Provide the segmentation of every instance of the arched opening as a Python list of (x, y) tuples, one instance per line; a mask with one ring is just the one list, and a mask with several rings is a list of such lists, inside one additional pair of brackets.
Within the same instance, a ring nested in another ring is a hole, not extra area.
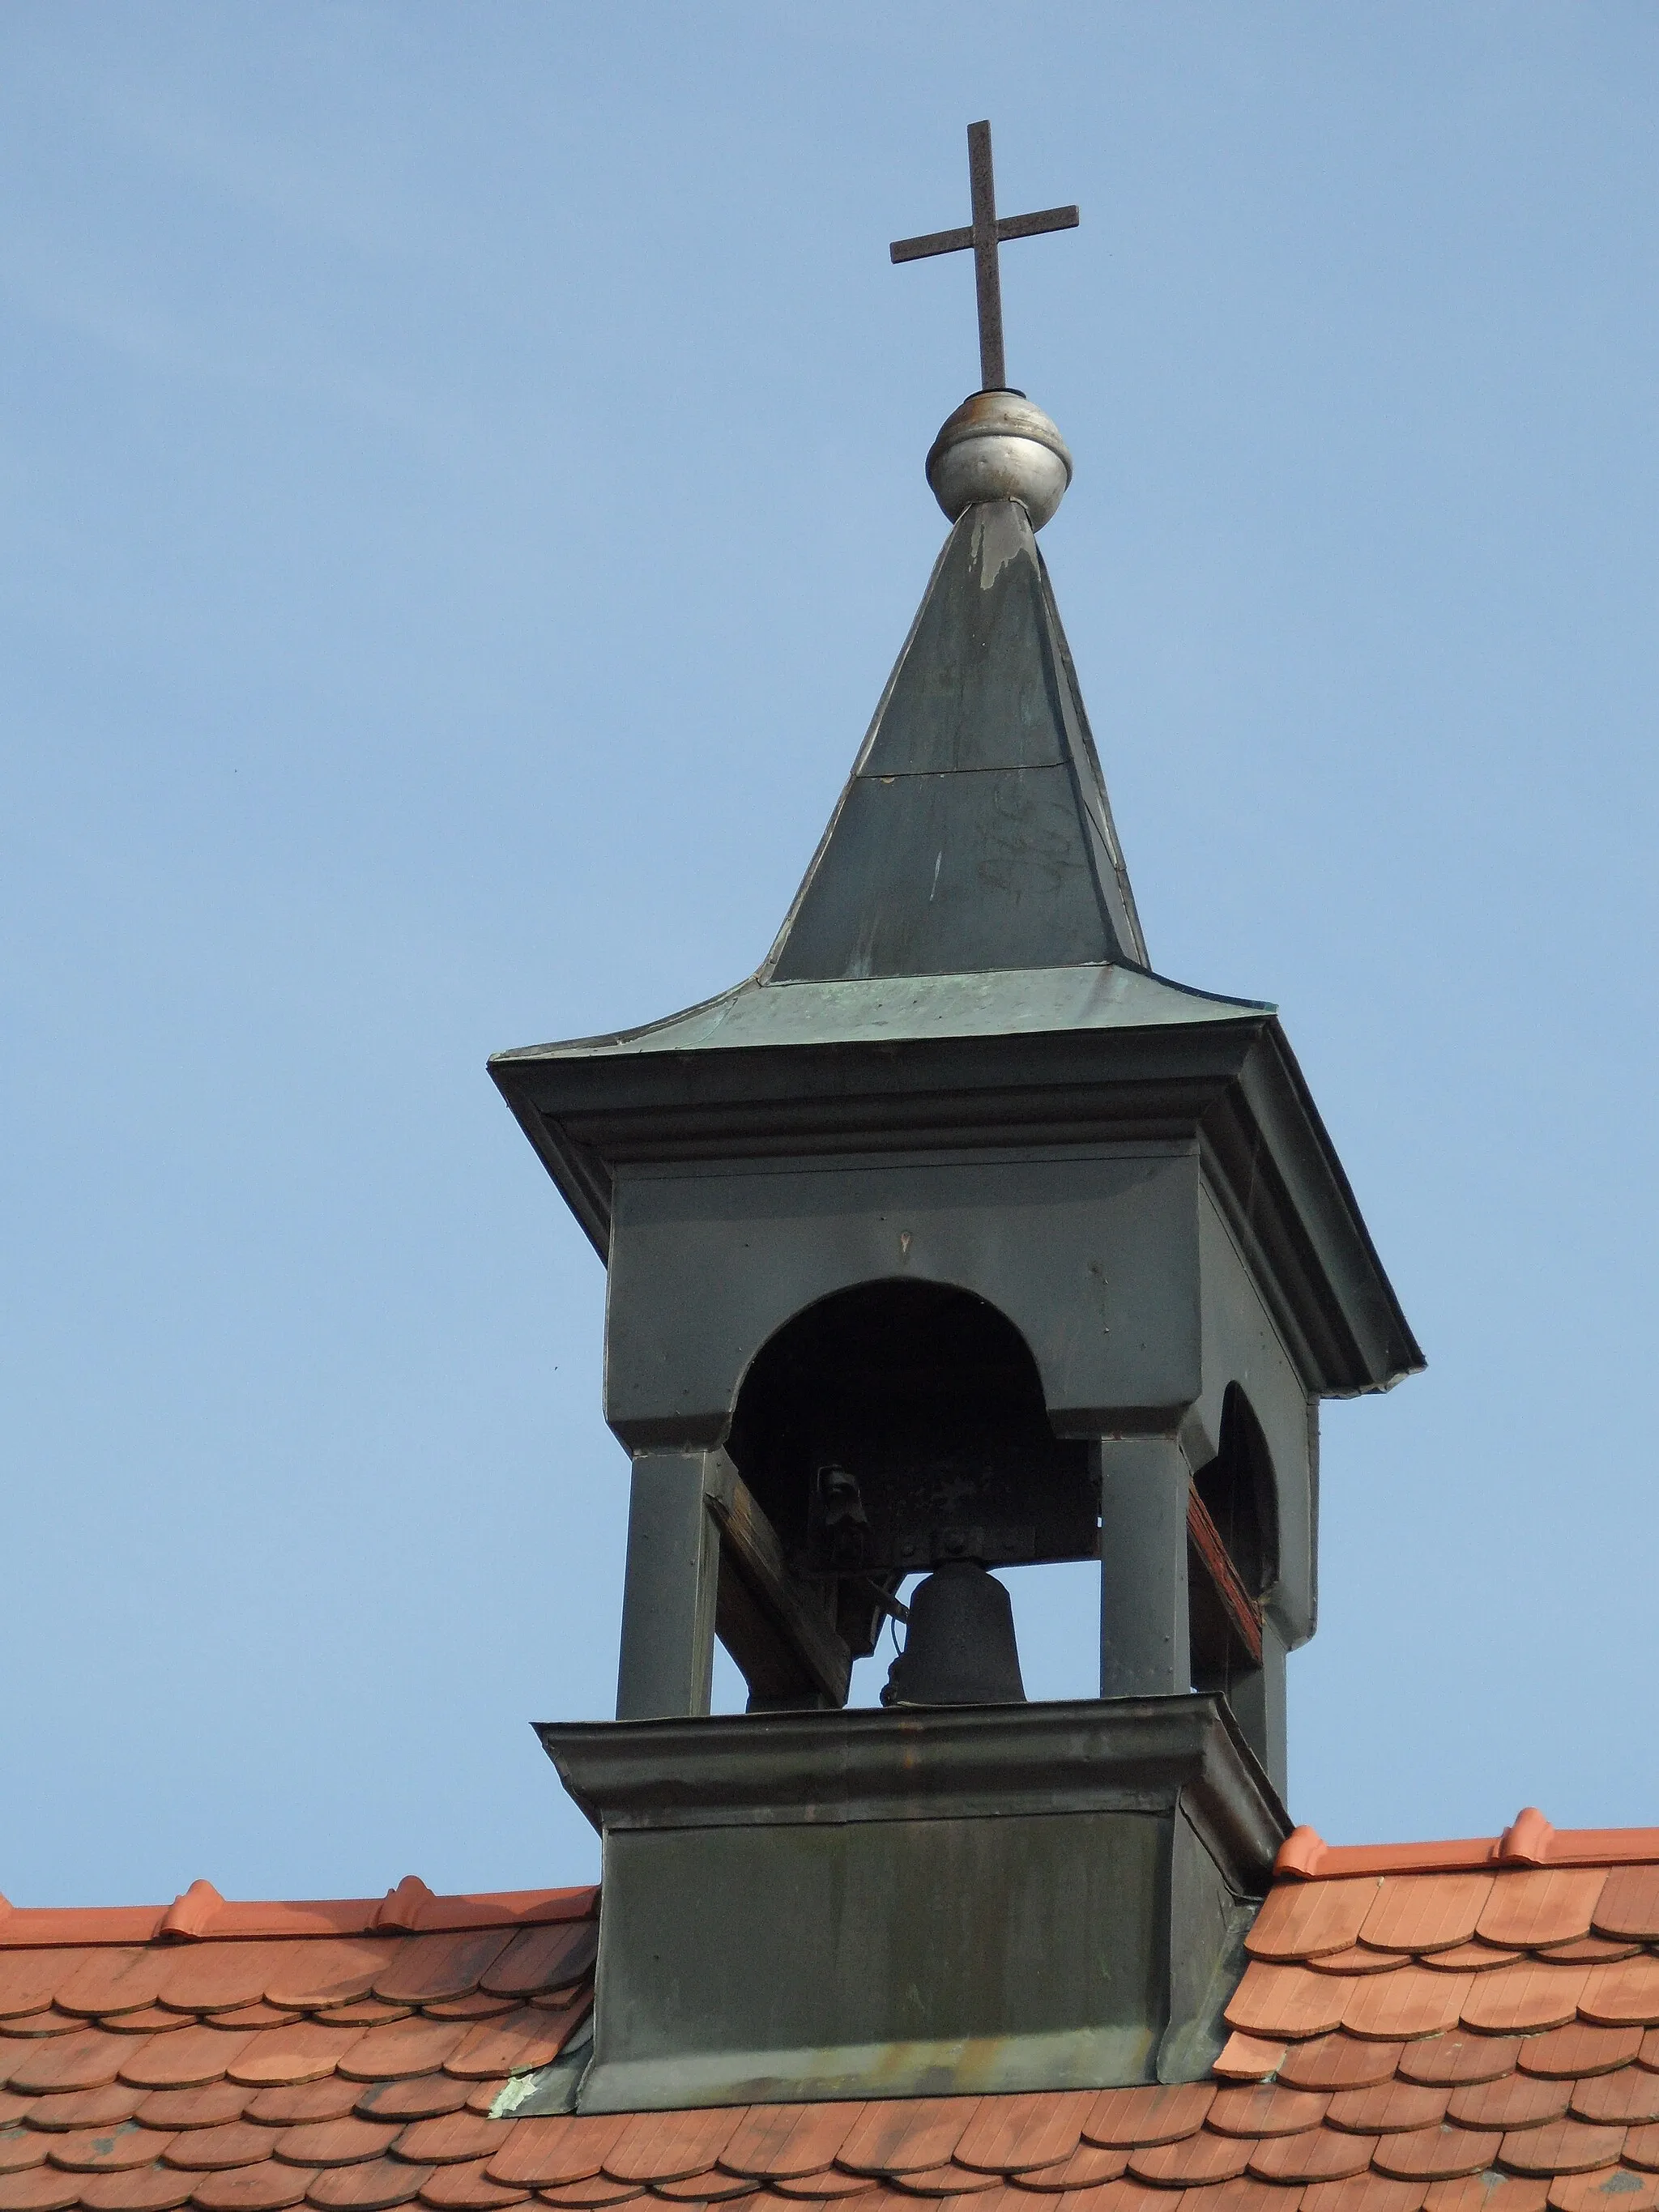
[(726, 1449), (776, 1531), (793, 1574), (824, 1589), (839, 1631), (856, 1656), (872, 1652), (888, 1597), (905, 1576), (957, 1559), (989, 1566), (1093, 1557), (1097, 1547), (1097, 1508), (1083, 1443), (1056, 1438), (1048, 1423), (1038, 1368), (1022, 1335), (995, 1306), (958, 1287), (890, 1279), (835, 1294), (805, 1310), (775, 1334), (754, 1359), (739, 1394)]

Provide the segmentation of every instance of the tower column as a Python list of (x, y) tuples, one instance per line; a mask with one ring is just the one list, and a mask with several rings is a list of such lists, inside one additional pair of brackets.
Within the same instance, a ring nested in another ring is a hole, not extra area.
[(1102, 1583), (1101, 1697), (1186, 1695), (1192, 1687), (1188, 1588), (1187, 1509), (1191, 1473), (1178, 1442), (1167, 1437), (1102, 1438), (1096, 1448), (1100, 1493)]
[(617, 1720), (696, 1717), (710, 1711), (714, 1640), (720, 1569), (720, 1536), (707, 1502), (708, 1455), (702, 1451), (647, 1450), (634, 1455), (625, 1572), (617, 1711)]
[(1261, 1665), (1236, 1674), (1227, 1686), (1228, 1701), (1246, 1737), (1283, 1801), (1287, 1792), (1287, 1747), (1285, 1643), (1271, 1620), (1264, 1617), (1261, 1625), (1262, 1652)]

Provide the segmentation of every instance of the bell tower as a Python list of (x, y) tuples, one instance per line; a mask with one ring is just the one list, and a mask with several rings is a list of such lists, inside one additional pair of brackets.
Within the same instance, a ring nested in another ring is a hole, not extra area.
[[(892, 252), (975, 252), (986, 384), (945, 422), (926, 465), (951, 531), (834, 814), (769, 955), (754, 976), (708, 1003), (640, 1030), (499, 1054), (490, 1073), (607, 1267), (605, 1413), (633, 1466), (617, 1726), (546, 1728), (548, 1749), (606, 1838), (599, 2038), (584, 2105), (787, 2096), (1176, 2077), (1201, 2063), (1214, 1989), (1285, 1827), (1285, 1658), (1316, 1626), (1319, 1401), (1387, 1387), (1422, 1363), (1273, 1008), (1170, 982), (1152, 967), (1073, 666), (1036, 537), (1070, 485), (1073, 460), (1054, 424), (1004, 381), (997, 246), (1077, 221), (1075, 210), (997, 218), (987, 125), (972, 127), (973, 227), (901, 243)], [(1026, 1706), (1000, 1570), (1097, 1559), (1101, 1579), (1098, 1701)], [(754, 1994), (670, 1929), (673, 1878), (756, 1924), (784, 1914), (801, 1984), (757, 2020)], [(987, 1880), (1054, 1952), (1041, 1999), (972, 1964), (984, 1941), (939, 1899)], [(909, 1638), (877, 1713), (844, 1713), (852, 1662), (908, 1610)], [(748, 1717), (708, 1719), (716, 1636), (748, 1680)], [(859, 1979), (878, 1927), (926, 1957), (890, 1962), (891, 2004)], [(869, 1926), (848, 1930), (830, 1894), (866, 1898)], [(676, 2011), (699, 1972), (726, 1992)]]

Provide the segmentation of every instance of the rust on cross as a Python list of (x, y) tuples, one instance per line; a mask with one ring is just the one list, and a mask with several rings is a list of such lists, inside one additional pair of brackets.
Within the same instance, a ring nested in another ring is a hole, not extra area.
[(975, 257), (982, 389), (1007, 389), (1000, 282), (999, 248), (1003, 242), (1078, 226), (1079, 211), (1074, 204), (1000, 220), (996, 212), (989, 121), (968, 125), (972, 220), (971, 226), (894, 242), (889, 250), (894, 264), (971, 249)]

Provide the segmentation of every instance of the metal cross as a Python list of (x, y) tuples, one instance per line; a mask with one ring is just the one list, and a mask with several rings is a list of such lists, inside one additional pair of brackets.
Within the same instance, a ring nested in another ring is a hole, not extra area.
[(969, 125), (972, 226), (894, 242), (889, 250), (894, 264), (972, 248), (975, 257), (982, 389), (1006, 389), (998, 250), (1002, 242), (1078, 226), (1079, 210), (1073, 204), (999, 221), (995, 204), (989, 120)]

